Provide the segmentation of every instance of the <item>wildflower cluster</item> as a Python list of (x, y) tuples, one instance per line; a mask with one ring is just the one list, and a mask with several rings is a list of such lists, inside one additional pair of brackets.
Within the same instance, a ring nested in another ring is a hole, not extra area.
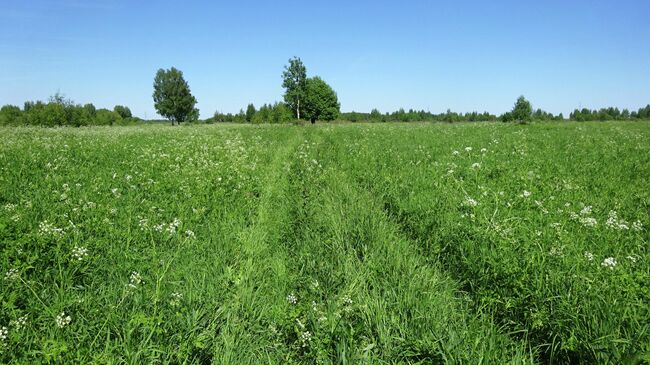
[(293, 305), (297, 304), (297, 298), (293, 293), (289, 293), (286, 298), (286, 299), (288, 303)]
[(18, 279), (19, 277), (19, 271), (15, 268), (10, 268), (5, 274), (5, 275), (4, 279), (8, 281), (13, 281)]
[(71, 323), (72, 319), (70, 315), (66, 315), (65, 312), (62, 312), (56, 317), (55, 322), (56, 320), (56, 324), (59, 328), (63, 328), (67, 325)]
[(56, 237), (64, 235), (65, 233), (63, 229), (55, 227), (52, 223), (50, 223), (46, 220), (39, 224), (39, 233), (43, 236), (51, 236)]
[(612, 269), (617, 265), (617, 262), (615, 258), (611, 257), (606, 257), (601, 264), (602, 267)]
[(175, 307), (180, 305), (183, 298), (183, 296), (181, 293), (175, 292), (171, 294), (170, 305)]
[(88, 256), (88, 252), (87, 248), (78, 246), (75, 246), (72, 251), (72, 257), (74, 260), (81, 261), (86, 257)]
[(12, 327), (13, 327), (18, 330), (19, 330), (25, 327), (27, 323), (28, 316), (26, 315), (19, 317), (15, 320), (10, 321), (9, 325)]
[(140, 274), (138, 272), (134, 271), (130, 274), (128, 287), (133, 288), (135, 288), (142, 283), (142, 279)]

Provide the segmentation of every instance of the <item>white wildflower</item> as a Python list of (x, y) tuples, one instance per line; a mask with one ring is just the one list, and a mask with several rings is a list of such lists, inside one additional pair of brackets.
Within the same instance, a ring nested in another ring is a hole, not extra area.
[(16, 206), (16, 204), (8, 203), (4, 205), (4, 209), (7, 211), (11, 211), (15, 210)]
[(597, 225), (597, 221), (595, 218), (591, 217), (583, 217), (585, 218), (580, 218), (580, 223), (584, 225), (586, 227), (594, 227)]
[(639, 232), (643, 230), (643, 226), (640, 220), (638, 220), (632, 223), (632, 230)]
[(633, 263), (636, 263), (637, 261), (637, 257), (630, 255), (629, 256), (625, 257)]
[(7, 338), (8, 334), (8, 330), (7, 327), (2, 326), (1, 328), (0, 326), (0, 343), (4, 342)]
[(286, 299), (290, 304), (295, 305), (297, 302), (297, 297), (292, 293), (291, 293), (287, 295)]
[(464, 204), (471, 207), (474, 207), (478, 205), (478, 202), (472, 198), (470, 197), (466, 197)]
[(609, 258), (605, 258), (601, 264), (601, 266), (606, 268), (613, 269), (617, 264), (617, 263), (616, 259), (612, 257), (607, 257)]
[(170, 306), (178, 306), (180, 305), (183, 298), (183, 296), (181, 293), (175, 292), (171, 294)]
[(186, 230), (185, 233), (188, 238), (193, 239), (196, 237), (194, 232), (190, 230)]
[(56, 318), (56, 323), (59, 328), (62, 328), (69, 324), (70, 324), (72, 319), (70, 315), (68, 315), (66, 316), (65, 312), (61, 312)]
[(588, 261), (592, 261), (594, 260), (594, 256), (593, 253), (586, 251), (584, 252), (584, 256)]
[(344, 305), (349, 306), (353, 304), (353, 303), (352, 299), (348, 296), (347, 295), (342, 297), (342, 301)]
[(302, 347), (304, 347), (308, 346), (308, 344), (312, 337), (312, 335), (309, 331), (305, 331), (301, 334), (300, 338), (302, 342)]
[(580, 212), (581, 215), (587, 215), (591, 214), (592, 210), (592, 206), (585, 206)]
[(88, 252), (87, 248), (83, 247), (75, 246), (72, 251), (72, 258), (78, 261), (81, 261), (86, 257), (88, 256)]
[(18, 279), (19, 278), (19, 274), (18, 269), (14, 268), (10, 268), (5, 274), (5, 275), (4, 279), (8, 281), (13, 281)]
[(18, 330), (19, 330), (25, 327), (27, 323), (27, 320), (28, 316), (26, 315), (20, 317), (15, 320), (10, 321), (9, 325), (12, 327), (13, 327)]
[(520, 197), (527, 198), (532, 195), (532, 193), (528, 191), (524, 190), (522, 194), (521, 193)]
[(550, 249), (549, 255), (559, 257), (563, 256), (563, 249), (562, 247), (554, 246)]
[(459, 151), (455, 150), (452, 152), (452, 155), (457, 156), (455, 155), (459, 155)]
[(475, 169), (481, 168), (480, 167), (480, 163), (474, 163), (470, 166)]
[(142, 283), (142, 279), (140, 274), (138, 272), (134, 271), (130, 273), (129, 282), (128, 286), (132, 288), (135, 288)]
[(44, 221), (39, 223), (39, 233), (43, 236), (52, 236), (57, 237), (62, 235), (65, 233), (63, 229), (55, 227), (55, 226), (46, 220)]
[(468, 146), (469, 147), (465, 147), (465, 151), (467, 152), (471, 152), (473, 148)]
[(170, 223), (166, 229), (166, 230), (170, 236), (176, 233), (176, 231), (181, 222), (178, 218), (174, 218), (174, 220)]

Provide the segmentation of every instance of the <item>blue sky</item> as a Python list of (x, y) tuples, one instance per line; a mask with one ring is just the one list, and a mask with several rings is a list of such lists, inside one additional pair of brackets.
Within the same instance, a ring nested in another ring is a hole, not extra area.
[(256, 105), (282, 99), (281, 72), (290, 56), (302, 57), (309, 75), (319, 75), (337, 91), (343, 111), (368, 111), (375, 107), (383, 112), (405, 107), (441, 112), (447, 110), (501, 113), (511, 108), (517, 96), (524, 94), (535, 107), (565, 115), (576, 107), (614, 106), (635, 109), (650, 103), (650, 0), (448, 1), (246, 1), (26, 0), (0, 0), (0, 104), (22, 105), (25, 100), (44, 100), (59, 90), (78, 103), (92, 102), (98, 107), (112, 107), (116, 104), (128, 105), (137, 116), (156, 117), (151, 95), (153, 78), (157, 69), (174, 66), (183, 71), (205, 119), (217, 110), (234, 113), (251, 101)]

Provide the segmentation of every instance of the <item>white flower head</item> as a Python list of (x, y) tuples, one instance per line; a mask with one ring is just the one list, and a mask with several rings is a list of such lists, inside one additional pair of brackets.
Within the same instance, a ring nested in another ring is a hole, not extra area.
[(308, 345), (311, 340), (312, 336), (311, 332), (307, 331), (303, 331), (305, 332), (302, 332), (300, 338), (302, 343), (302, 347), (304, 347), (308, 346)]
[(20, 317), (15, 320), (10, 321), (9, 325), (13, 327), (18, 330), (19, 330), (25, 327), (27, 323), (28, 316), (26, 315)]
[(4, 342), (6, 339), (8, 335), (8, 331), (7, 327), (2, 326), (1, 328), (0, 326), (0, 343)]
[(461, 153), (457, 150), (454, 150), (452, 153), (452, 155), (456, 156), (460, 154)]
[(171, 294), (170, 305), (173, 306), (178, 306), (180, 305), (183, 298), (183, 296), (181, 293), (175, 292)]
[(467, 147), (465, 147), (465, 151), (467, 152), (471, 152), (473, 148), (469, 146)]
[(580, 223), (584, 225), (586, 227), (594, 227), (597, 225), (597, 221), (595, 218), (591, 217), (582, 217), (584, 218), (580, 218)]
[(617, 262), (615, 258), (613, 257), (607, 257), (609, 258), (605, 258), (601, 264), (602, 267), (612, 269), (617, 265)]
[(18, 269), (14, 268), (10, 268), (5, 274), (5, 275), (4, 279), (8, 281), (13, 281), (19, 279), (20, 276), (19, 273)]
[(291, 293), (287, 295), (286, 299), (290, 304), (295, 305), (297, 302), (297, 297), (292, 293)]
[(75, 246), (72, 251), (72, 257), (74, 260), (81, 261), (86, 257), (88, 256), (88, 252), (87, 248), (83, 247)]
[(131, 288), (135, 288), (142, 283), (142, 279), (140, 274), (138, 272), (134, 271), (130, 273), (129, 282), (128, 286)]
[(69, 324), (70, 324), (72, 319), (70, 315), (66, 315), (65, 312), (61, 312), (56, 318), (56, 323), (59, 328), (62, 328)]
[(584, 256), (588, 261), (592, 261), (594, 260), (594, 256), (593, 253), (586, 251), (584, 252)]
[(479, 167), (481, 166), (480, 163), (476, 163), (478, 162), (474, 163), (470, 166), (475, 169), (481, 168)]
[(478, 202), (472, 198), (470, 197), (466, 197), (465, 202), (464, 202), (466, 206), (473, 207), (477, 206), (478, 204)]

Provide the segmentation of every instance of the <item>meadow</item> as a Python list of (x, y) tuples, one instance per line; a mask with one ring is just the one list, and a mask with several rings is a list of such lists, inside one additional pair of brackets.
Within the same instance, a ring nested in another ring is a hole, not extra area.
[(270, 125), (213, 125), (56, 128), (19, 127), (1, 129), (0, 154), (0, 363), (359, 364), (479, 364), (650, 363), (650, 122), (555, 122), (521, 125), (500, 123), (318, 124), (314, 126)]

